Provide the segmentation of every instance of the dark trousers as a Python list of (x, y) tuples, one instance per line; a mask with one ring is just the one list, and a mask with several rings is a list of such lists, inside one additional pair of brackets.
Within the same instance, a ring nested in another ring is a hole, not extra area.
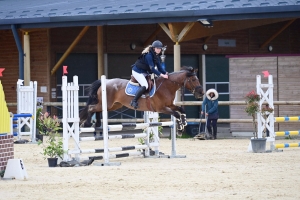
[[(210, 135), (211, 134), (213, 133), (213, 136), (216, 137), (217, 133), (217, 120), (219, 119), (207, 119), (207, 129)], [(213, 127), (213, 131), (212, 133), (212, 129)]]

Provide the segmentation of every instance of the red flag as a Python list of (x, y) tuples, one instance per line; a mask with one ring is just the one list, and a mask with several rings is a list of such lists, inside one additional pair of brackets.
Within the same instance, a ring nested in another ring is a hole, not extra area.
[(267, 71), (262, 71), (262, 72), (264, 75), (264, 77), (268, 77), (269, 76), (269, 72)]
[(66, 74), (68, 74), (67, 70), (67, 66), (63, 66), (63, 75)]
[(4, 76), (2, 74), (2, 73), (5, 69), (6, 68), (0, 68), (0, 77)]

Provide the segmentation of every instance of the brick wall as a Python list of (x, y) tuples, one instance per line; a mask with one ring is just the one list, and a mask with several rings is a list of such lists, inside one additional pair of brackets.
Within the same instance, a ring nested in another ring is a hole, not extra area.
[(7, 162), (9, 159), (13, 159), (14, 157), (14, 150), (13, 135), (0, 135), (0, 171), (4, 170), (6, 168)]

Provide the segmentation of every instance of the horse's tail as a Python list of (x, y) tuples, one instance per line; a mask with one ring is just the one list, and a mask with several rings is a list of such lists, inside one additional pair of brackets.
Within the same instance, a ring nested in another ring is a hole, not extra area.
[(81, 122), (85, 121), (88, 117), (89, 112), (88, 114), (89, 105), (93, 104), (97, 104), (98, 102), (97, 92), (99, 88), (101, 85), (101, 80), (96, 80), (96, 81), (92, 83), (90, 87), (87, 89), (89, 93), (88, 94), (88, 99), (86, 103), (86, 106), (81, 110), (79, 115), (80, 119), (80, 123)]

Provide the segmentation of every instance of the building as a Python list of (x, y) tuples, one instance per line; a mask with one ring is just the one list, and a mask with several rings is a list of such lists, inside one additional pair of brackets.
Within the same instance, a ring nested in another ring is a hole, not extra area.
[[(110, 78), (118, 77), (129, 78), (131, 72), (130, 67), (139, 55), (143, 48), (156, 39), (161, 40), (167, 47), (167, 53), (166, 66), (168, 71), (178, 71), (181, 65), (189, 65), (199, 68), (199, 79), (209, 87), (214, 86), (221, 93), (220, 101), (232, 100), (236, 101), (243, 100), (244, 95), (250, 90), (255, 89), (255, 76), (268, 69), (273, 76), (276, 90), (274, 94), (275, 100), (298, 100), (300, 85), (297, 81), (300, 75), (299, 67), (300, 51), (299, 27), (300, 1), (282, 1), (278, 0), (270, 1), (234, 1), (230, 0), (214, 1), (188, 1), (176, 0), (163, 2), (154, 0), (135, 3), (131, 0), (102, 2), (94, 0), (86, 1), (82, 0), (60, 1), (29, 0), (22, 2), (12, 2), (8, 0), (3, 0), (0, 4), (0, 68), (6, 68), (4, 75), (1, 79), (8, 102), (16, 102), (16, 82), (18, 78), (38, 81), (39, 90), (38, 96), (43, 98), (45, 103), (59, 101), (62, 66), (67, 64), (70, 78), (74, 75), (79, 75), (79, 82), (82, 86), (82, 101), (84, 101), (84, 86), (99, 78), (101, 74), (105, 74)], [(220, 107), (221, 118), (247, 118), (242, 106)], [(300, 110), (297, 106), (291, 107), (280, 106), (277, 110), (278, 116), (287, 115), (298, 115)], [(186, 107), (188, 118), (198, 118), (198, 107)], [(242, 124), (231, 124), (231, 130), (238, 130), (246, 127)], [(184, 100), (195, 100), (187, 95)], [(205, 19), (206, 23), (200, 23)]]

